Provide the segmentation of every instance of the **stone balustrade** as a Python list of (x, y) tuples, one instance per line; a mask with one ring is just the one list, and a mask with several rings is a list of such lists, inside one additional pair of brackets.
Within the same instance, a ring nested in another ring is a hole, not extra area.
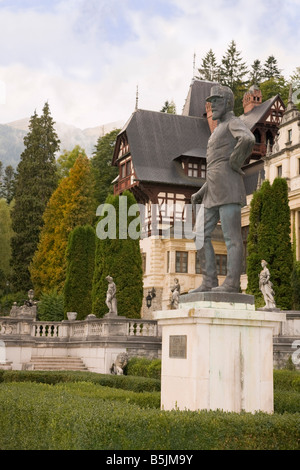
[(84, 340), (89, 337), (107, 337), (112, 336), (145, 337), (160, 337), (158, 326), (156, 321), (139, 319), (131, 319), (115, 316), (117, 317), (108, 319), (102, 318), (87, 319), (82, 321), (72, 321), (66, 320), (59, 322), (43, 322), (32, 319), (26, 319), (6, 317), (0, 317), (0, 337), (19, 337), (19, 339), (31, 337), (35, 340), (56, 340), (54, 339)]

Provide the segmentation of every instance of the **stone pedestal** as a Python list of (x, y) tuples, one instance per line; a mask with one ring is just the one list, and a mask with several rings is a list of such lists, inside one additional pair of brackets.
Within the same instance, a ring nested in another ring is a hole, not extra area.
[(240, 294), (209, 293), (194, 293), (181, 296), (178, 310), (156, 311), (156, 318), (162, 329), (162, 378), (161, 405), (163, 409), (214, 410), (219, 409), (230, 412), (239, 412), (243, 410), (249, 412), (263, 411), (269, 413), (273, 413), (273, 329), (286, 318), (284, 313), (261, 311), (255, 311), (253, 296)]

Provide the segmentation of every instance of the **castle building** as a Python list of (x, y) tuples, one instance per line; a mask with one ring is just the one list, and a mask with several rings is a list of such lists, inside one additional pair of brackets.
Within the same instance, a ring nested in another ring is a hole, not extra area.
[[(206, 174), (206, 150), (208, 140), (216, 125), (212, 118), (210, 106), (206, 101), (214, 82), (193, 80), (190, 86), (185, 104), (181, 115), (177, 115), (138, 109), (133, 113), (117, 137), (112, 164), (119, 167), (119, 174), (114, 183), (114, 193), (120, 195), (126, 190), (132, 191), (138, 203), (144, 206), (145, 216), (143, 225), (144, 237), (140, 242), (144, 267), (144, 302), (142, 312), (143, 318), (152, 318), (152, 311), (170, 307), (171, 290), (175, 277), (179, 281), (182, 293), (187, 292), (201, 284), (201, 271), (196, 255), (196, 248), (194, 240), (187, 236), (183, 228), (188, 221), (187, 207), (190, 203), (191, 197), (205, 182)], [(263, 102), (260, 89), (254, 86), (244, 96), (244, 114), (240, 117), (254, 134), (256, 141), (253, 151), (243, 166), (245, 185), (249, 204), (253, 192), (265, 176), (265, 163), (272, 148), (277, 141), (276, 137), (283, 118), (285, 107), (279, 95)], [(221, 283), (226, 275), (226, 249), (220, 225), (213, 234), (213, 243), (216, 255), (218, 273)], [(246, 244), (249, 222), (249, 205), (242, 212), (242, 231), (245, 247), (245, 259), (247, 248)], [(155, 293), (150, 306), (146, 304), (147, 293), (154, 288)], [(245, 288), (246, 279), (244, 275), (242, 288)]]

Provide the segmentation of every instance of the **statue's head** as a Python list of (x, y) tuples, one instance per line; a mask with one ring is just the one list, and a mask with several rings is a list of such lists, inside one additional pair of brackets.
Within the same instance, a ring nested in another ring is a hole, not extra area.
[(219, 85), (213, 85), (211, 89), (211, 95), (205, 100), (211, 103), (212, 113), (212, 119), (215, 120), (219, 119), (229, 111), (233, 111), (234, 105), (234, 96), (232, 91), (229, 87), (218, 84)]

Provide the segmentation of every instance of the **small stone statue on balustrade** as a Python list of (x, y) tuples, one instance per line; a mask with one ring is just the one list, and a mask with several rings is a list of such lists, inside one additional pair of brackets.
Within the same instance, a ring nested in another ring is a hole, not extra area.
[(117, 306), (116, 289), (116, 285), (113, 281), (113, 279), (111, 276), (107, 276), (106, 279), (108, 282), (108, 288), (106, 298), (106, 304), (109, 309), (109, 312), (104, 317), (117, 316)]
[(25, 300), (23, 305), (19, 307), (18, 307), (16, 302), (15, 301), (10, 312), (10, 316), (12, 317), (27, 318), (36, 319), (37, 311), (37, 303), (34, 299), (34, 292), (31, 288), (28, 292), (28, 300)]
[(276, 305), (274, 299), (275, 293), (273, 289), (273, 285), (271, 281), (270, 280), (270, 273), (268, 267), (267, 269), (267, 265), (268, 263), (264, 260), (262, 260), (261, 263), (262, 268), (263, 268), (259, 275), (259, 287), (263, 295), (265, 303), (265, 305), (262, 309), (276, 309)]
[(179, 281), (176, 277), (174, 280), (174, 286), (171, 287), (172, 296), (171, 297), (171, 308), (173, 309), (177, 309), (179, 305), (179, 300), (181, 287), (180, 286)]

